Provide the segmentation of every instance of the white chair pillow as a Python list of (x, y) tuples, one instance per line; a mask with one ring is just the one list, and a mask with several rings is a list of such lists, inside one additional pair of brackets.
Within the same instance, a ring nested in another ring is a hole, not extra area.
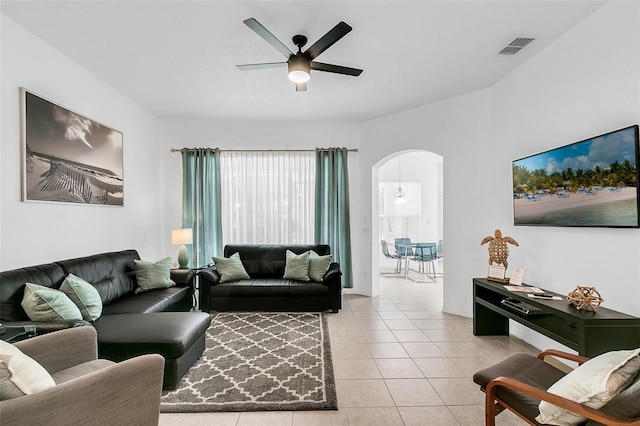
[[(625, 350), (608, 352), (591, 359), (574, 370), (558, 381), (549, 388), (548, 392), (582, 404), (595, 409), (601, 408), (614, 397), (624, 390), (627, 386), (631, 384), (634, 378), (640, 371), (640, 348), (633, 350)], [(583, 422), (586, 418), (544, 401), (539, 404), (540, 413), (535, 419), (540, 423), (558, 425), (576, 425)]]
[(49, 373), (37, 362), (23, 353), (17, 348), (11, 344), (0, 340), (0, 400), (7, 400), (45, 390), (55, 386), (55, 382)]

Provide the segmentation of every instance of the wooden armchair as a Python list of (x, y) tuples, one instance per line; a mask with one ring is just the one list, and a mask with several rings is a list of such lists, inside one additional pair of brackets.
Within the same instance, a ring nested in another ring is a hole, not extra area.
[[(530, 425), (540, 425), (535, 418), (540, 414), (538, 407), (540, 401), (545, 401), (587, 418), (582, 424), (590, 426), (595, 425), (619, 426), (626, 425), (640, 426), (640, 376), (635, 376), (635, 382), (601, 409), (594, 409), (546, 391), (567, 372), (544, 361), (547, 356), (561, 358), (582, 364), (589, 360), (588, 358), (556, 350), (546, 350), (536, 357), (525, 354), (516, 354), (493, 366), (475, 373), (473, 379), (486, 394), (485, 405), (486, 426), (495, 426), (495, 416), (507, 408)], [(622, 404), (615, 402), (617, 398), (621, 399)], [(621, 412), (626, 417), (620, 416)]]

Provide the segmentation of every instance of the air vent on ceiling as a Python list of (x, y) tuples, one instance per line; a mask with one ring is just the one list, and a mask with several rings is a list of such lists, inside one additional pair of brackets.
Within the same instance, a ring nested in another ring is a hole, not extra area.
[(499, 54), (504, 55), (514, 55), (534, 40), (534, 38), (516, 38), (507, 46), (500, 51)]

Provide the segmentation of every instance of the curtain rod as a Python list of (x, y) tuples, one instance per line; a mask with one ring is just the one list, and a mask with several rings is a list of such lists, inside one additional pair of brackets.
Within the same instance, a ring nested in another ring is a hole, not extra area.
[[(317, 149), (220, 149), (221, 152), (315, 152)], [(171, 148), (171, 153), (189, 151), (193, 151), (196, 149), (190, 148), (180, 148), (182, 149)], [(358, 152), (358, 148), (350, 148), (346, 151), (353, 152)], [(326, 148), (320, 148), (320, 150), (329, 150)], [(213, 147), (209, 149), (214, 149)]]

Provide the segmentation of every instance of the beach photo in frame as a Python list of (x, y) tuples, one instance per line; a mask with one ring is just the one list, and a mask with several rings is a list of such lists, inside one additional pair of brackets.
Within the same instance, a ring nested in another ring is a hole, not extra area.
[(513, 191), (514, 225), (568, 226), (573, 227), (639, 227), (640, 193), (638, 189), (640, 152), (638, 124), (513, 161)]
[(21, 88), (21, 132), (23, 160), (22, 167), (22, 201), (32, 201), (99, 205), (124, 206), (123, 158), (123, 134), (117, 131), (32, 93), (25, 88)]

